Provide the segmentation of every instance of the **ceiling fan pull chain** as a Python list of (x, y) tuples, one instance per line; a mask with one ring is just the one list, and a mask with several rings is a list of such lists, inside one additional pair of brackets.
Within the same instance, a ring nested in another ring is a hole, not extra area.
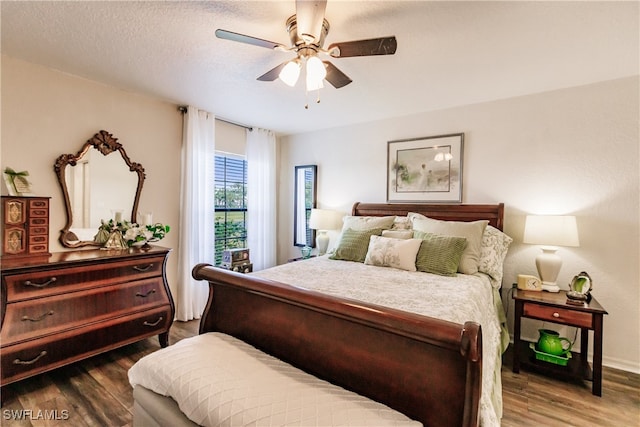
[(319, 104), (320, 102), (320, 89), (317, 89), (317, 98), (316, 103)]

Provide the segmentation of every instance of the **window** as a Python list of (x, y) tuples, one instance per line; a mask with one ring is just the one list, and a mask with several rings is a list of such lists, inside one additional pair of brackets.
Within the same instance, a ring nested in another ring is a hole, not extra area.
[(247, 210), (246, 205), (247, 161), (240, 156), (235, 155), (218, 153), (215, 157), (215, 264), (220, 265), (222, 258), (222, 254), (225, 249), (246, 248), (246, 220)]

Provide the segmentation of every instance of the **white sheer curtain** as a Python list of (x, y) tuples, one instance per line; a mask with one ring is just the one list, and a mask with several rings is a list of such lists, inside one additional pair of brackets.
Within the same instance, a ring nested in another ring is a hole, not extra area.
[(214, 199), (215, 131), (215, 115), (189, 106), (184, 117), (181, 175), (180, 234), (178, 256), (178, 294), (176, 300), (176, 319), (184, 321), (201, 318), (208, 296), (208, 283), (200, 281), (195, 281), (191, 275), (192, 268), (199, 263), (215, 263)]
[(275, 134), (268, 130), (253, 128), (252, 132), (247, 130), (246, 156), (248, 165), (247, 176), (247, 236), (251, 259), (256, 271), (276, 265), (276, 144)]

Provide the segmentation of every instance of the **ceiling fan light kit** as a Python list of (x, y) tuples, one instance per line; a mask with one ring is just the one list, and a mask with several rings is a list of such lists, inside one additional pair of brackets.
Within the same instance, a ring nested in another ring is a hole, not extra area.
[(282, 81), (289, 86), (294, 87), (299, 77), (301, 68), (300, 60), (297, 58), (286, 64), (280, 72), (278, 77)]
[(323, 87), (323, 81), (327, 74), (324, 63), (316, 56), (312, 56), (307, 58), (306, 70), (306, 77), (307, 91), (317, 90)]
[(306, 80), (306, 92), (322, 89), (324, 79), (337, 89), (347, 85), (353, 81), (329, 61), (322, 61), (318, 55), (323, 54), (336, 58), (360, 56), (391, 55), (395, 53), (397, 44), (395, 36), (336, 43), (331, 44), (327, 50), (323, 49), (324, 42), (330, 27), (329, 22), (325, 19), (326, 1), (296, 0), (296, 14), (288, 18), (286, 22), (286, 29), (289, 34), (291, 47), (287, 47), (281, 44), (221, 29), (216, 30), (215, 35), (220, 38), (275, 50), (295, 52), (297, 57), (277, 66), (256, 79), (260, 81), (273, 81), (279, 79), (292, 88), (297, 83), (304, 62)]

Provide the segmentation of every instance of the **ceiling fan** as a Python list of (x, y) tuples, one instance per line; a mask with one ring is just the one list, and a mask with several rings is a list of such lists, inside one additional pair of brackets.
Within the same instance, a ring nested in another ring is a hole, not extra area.
[(290, 47), (274, 42), (217, 28), (215, 34), (219, 38), (240, 42), (276, 50), (296, 52), (296, 57), (279, 65), (257, 78), (260, 81), (273, 81), (279, 78), (290, 86), (295, 86), (303, 66), (306, 72), (306, 83), (307, 91), (323, 88), (322, 81), (326, 79), (334, 88), (342, 88), (353, 81), (329, 61), (319, 59), (318, 54), (325, 54), (335, 58), (381, 55), (390, 55), (396, 52), (397, 44), (395, 36), (336, 43), (329, 45), (327, 49), (322, 48), (330, 27), (328, 22), (325, 18), (326, 1), (296, 0), (296, 14), (288, 18), (286, 22), (286, 28), (290, 38)]

